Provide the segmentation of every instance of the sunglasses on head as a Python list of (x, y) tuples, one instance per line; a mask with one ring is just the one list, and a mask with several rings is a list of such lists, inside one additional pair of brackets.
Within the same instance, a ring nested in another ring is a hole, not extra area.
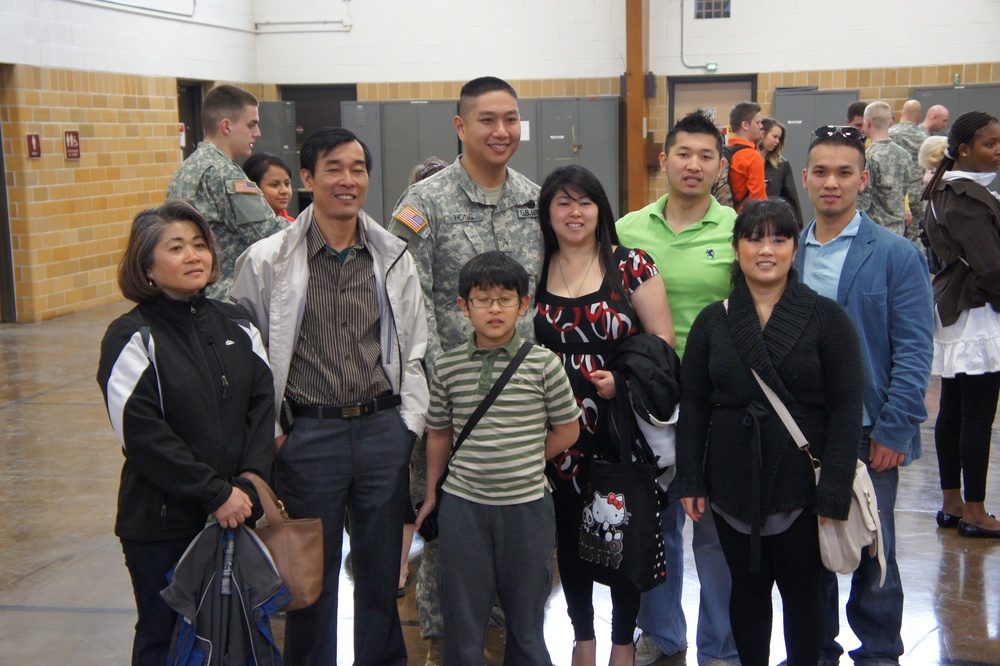
[(839, 135), (854, 141), (864, 142), (867, 137), (863, 132), (851, 126), (833, 125), (828, 125), (817, 128), (813, 134), (816, 139), (821, 139), (830, 137), (835, 135)]

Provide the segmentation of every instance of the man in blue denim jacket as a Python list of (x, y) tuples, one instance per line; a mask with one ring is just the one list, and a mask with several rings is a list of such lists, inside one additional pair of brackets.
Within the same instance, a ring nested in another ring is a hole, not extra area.
[[(809, 150), (803, 182), (815, 209), (816, 219), (802, 233), (796, 267), (805, 283), (844, 306), (860, 336), (865, 369), (864, 428), (858, 457), (868, 464), (879, 506), (888, 572), (883, 587), (879, 587), (880, 564), (864, 552), (860, 566), (853, 575), (846, 617), (862, 645), (849, 653), (856, 664), (897, 664), (903, 649), (901, 634), (903, 594), (895, 553), (894, 512), (899, 467), (921, 457), (920, 424), (928, 417), (924, 400), (932, 358), (933, 314), (932, 294), (926, 261), (913, 243), (879, 226), (868, 216), (856, 210), (857, 195), (867, 185), (863, 136), (848, 127), (820, 128)], [(837, 664), (844, 649), (835, 641), (839, 630), (837, 575), (825, 571), (826, 635), (822, 664)]]

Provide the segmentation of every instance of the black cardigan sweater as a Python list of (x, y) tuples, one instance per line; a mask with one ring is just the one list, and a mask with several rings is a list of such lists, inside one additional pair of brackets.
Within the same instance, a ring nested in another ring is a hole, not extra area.
[[(760, 526), (769, 514), (810, 507), (817, 515), (846, 520), (850, 508), (851, 490), (863, 420), (863, 365), (858, 337), (850, 319), (837, 303), (821, 296), (798, 280), (793, 268), (785, 290), (762, 332), (754, 303), (742, 278), (730, 296), (728, 314), (720, 301), (706, 307), (693, 323), (682, 364), (682, 399), (677, 435), (679, 497), (705, 497), (734, 518)], [(807, 455), (799, 450), (750, 371), (752, 366), (781, 399), (810, 443), (811, 453), (823, 463), (818, 487)], [(754, 454), (754, 431), (759, 426), (759, 454)]]

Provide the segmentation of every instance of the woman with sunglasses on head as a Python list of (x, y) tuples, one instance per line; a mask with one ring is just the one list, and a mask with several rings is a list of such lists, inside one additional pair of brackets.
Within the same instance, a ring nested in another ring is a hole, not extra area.
[(764, 159), (766, 190), (769, 197), (782, 197), (793, 207), (801, 229), (803, 225), (797, 190), (790, 163), (781, 154), (785, 144), (786, 127), (773, 117), (764, 117), (762, 121), (762, 134), (757, 146), (760, 153)]
[(184, 201), (168, 201), (159, 207), (142, 211), (135, 217), (118, 272), (118, 284), (124, 296), (139, 305), (110, 324), (103, 339), (97, 378), (124, 455), (115, 525), (131, 579), (138, 613), (132, 652), (132, 665), (165, 664), (177, 615), (160, 596), (170, 571), (212, 515), (223, 528), (234, 528), (261, 515), (252, 482), (239, 476), (248, 470), (269, 479), (274, 452), (274, 393), (272, 376), (260, 336), (241, 307), (205, 298), (205, 287), (219, 281), (218, 246), (203, 215)]
[(270, 153), (264, 152), (253, 155), (247, 159), (243, 166), (244, 171), (249, 179), (255, 182), (260, 189), (265, 200), (277, 216), (289, 222), (294, 222), (295, 218), (288, 213), (287, 208), (292, 196), (292, 175), (291, 170), (287, 163), (279, 157)]
[[(574, 446), (550, 462), (548, 472), (554, 487), (557, 533), (557, 558), (561, 580), (575, 636), (572, 666), (594, 666), (596, 658), (592, 580), (581, 569), (578, 544), (590, 458), (593, 452), (599, 400), (615, 397), (615, 380), (603, 366), (620, 341), (641, 331), (661, 337), (673, 346), (676, 340), (664, 285), (651, 259), (645, 252), (619, 246), (612, 209), (605, 191), (594, 174), (582, 167), (571, 165), (556, 169), (544, 180), (538, 199), (544, 251), (542, 273), (537, 287), (534, 325), (537, 342), (555, 351), (562, 361), (582, 411), (579, 441)], [(641, 592), (611, 588), (613, 606), (611, 666), (631, 665), (634, 657), (633, 639)]]
[[(817, 520), (848, 518), (857, 448), (862, 429), (863, 365), (858, 337), (848, 316), (841, 307), (801, 282), (792, 266), (800, 238), (794, 214), (788, 203), (773, 198), (749, 203), (736, 219), (732, 242), (736, 254), (729, 300), (708, 305), (691, 327), (682, 367), (682, 395), (677, 435), (677, 484), (680, 501), (691, 520), (714, 520), (732, 579), (730, 618), (734, 638), (742, 666), (768, 666), (772, 626), (772, 589), (776, 583), (782, 599), (787, 665), (814, 666), (821, 660), (824, 632), (823, 584)], [(810, 454), (800, 450), (753, 375), (753, 370), (779, 396), (810, 443)], [(822, 473), (817, 484), (810, 456), (822, 461)]]
[(987, 189), (1000, 165), (1000, 125), (997, 118), (982, 112), (969, 112), (957, 118), (948, 135), (947, 151), (922, 195), (930, 202), (923, 218), (927, 237), (943, 268), (933, 278), (936, 316), (932, 373), (941, 376), (941, 392), (935, 435), (943, 502), (936, 521), (940, 527), (956, 527), (962, 537), (1000, 538), (1000, 522), (984, 508), (993, 423), (1000, 393), (1000, 203), (995, 192)]

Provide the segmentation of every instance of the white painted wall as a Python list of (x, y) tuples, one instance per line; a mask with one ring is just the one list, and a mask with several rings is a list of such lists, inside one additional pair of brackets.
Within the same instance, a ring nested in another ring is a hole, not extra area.
[[(197, 79), (243, 81), (257, 81), (256, 38), (253, 17), (253, 0), (115, 0), (115, 4), (96, 0), (0, 0), (0, 62), (60, 68)], [(150, 11), (141, 7), (159, 7), (160, 11)]]
[[(511, 79), (563, 78), (616, 76), (624, 72), (624, 0), (507, 0), (498, 3), (475, 0), (353, 0), (345, 4), (352, 24), (350, 32), (320, 32), (293, 34), (261, 34), (258, 45), (261, 80), (291, 83), (467, 80), (487, 73)], [(298, 7), (310, 0), (289, 0), (290, 13), (299, 14)], [(257, 0), (259, 6), (270, 5), (274, 0)]]
[[(1000, 3), (996, 0), (870, 0), (855, 4), (801, 0), (732, 0), (730, 19), (694, 20), (694, 0), (684, 0), (684, 59), (688, 65), (699, 66), (711, 61), (718, 63), (718, 74), (884, 67), (923, 66), (950, 63), (990, 62), (1000, 60)], [(689, 69), (681, 63), (681, 0), (650, 0), (650, 68), (659, 75), (705, 74), (704, 68)]]
[[(101, 0), (0, 0), (0, 62), (200, 79), (276, 83), (327, 83), (462, 80), (489, 73), (511, 79), (619, 76), (625, 69), (625, 0), (511, 0), (493, 4), (478, 0), (114, 0), (158, 10), (127, 9)], [(840, 5), (814, 0), (732, 0), (732, 19), (694, 21), (694, 0), (682, 0), (685, 14), (684, 59), (693, 69), (682, 65), (680, 32), (681, 0), (650, 0), (650, 70), (659, 75), (700, 74), (706, 61), (717, 62), (719, 74), (824, 69), (929, 65), (941, 63), (1000, 61), (1000, 0), (878, 0), (867, 5)]]

